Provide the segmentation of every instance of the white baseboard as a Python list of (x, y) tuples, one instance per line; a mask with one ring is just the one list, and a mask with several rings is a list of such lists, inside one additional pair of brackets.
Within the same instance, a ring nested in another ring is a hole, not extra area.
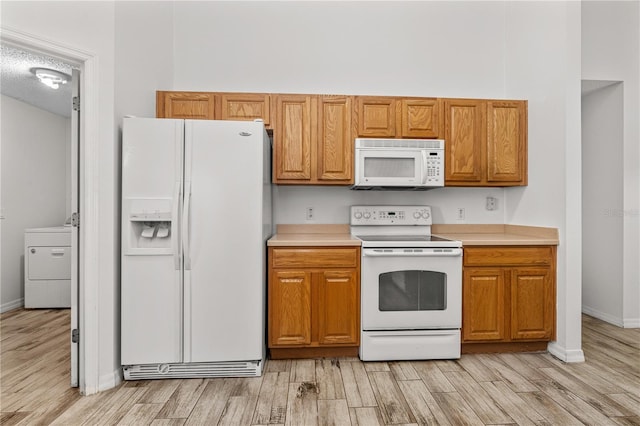
[(626, 328), (640, 328), (640, 318), (635, 318), (631, 319), (623, 319), (623, 327)]
[(585, 358), (582, 349), (567, 350), (566, 348), (562, 347), (556, 342), (550, 342), (547, 348), (550, 354), (562, 361), (569, 363), (573, 363), (584, 362)]
[(582, 313), (583, 313), (606, 322), (619, 327), (623, 327), (623, 319), (607, 313), (602, 312), (596, 309), (592, 308), (588, 306), (582, 305)]
[(111, 389), (119, 385), (123, 380), (121, 367), (117, 369), (108, 374), (100, 377), (98, 387), (98, 393), (106, 390)]
[(0, 305), (0, 313), (2, 313), (10, 311), (24, 306), (24, 298), (20, 298)]
[(120, 368), (108, 374), (100, 376), (97, 387), (85, 387), (83, 395), (87, 396), (108, 390), (113, 388), (119, 385), (123, 381), (122, 372)]

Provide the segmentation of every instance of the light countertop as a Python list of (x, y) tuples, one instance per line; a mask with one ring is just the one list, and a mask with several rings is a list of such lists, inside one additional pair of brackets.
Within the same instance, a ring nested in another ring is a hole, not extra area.
[[(432, 228), (432, 234), (445, 238), (463, 241), (463, 246), (496, 246), (503, 245), (507, 246), (520, 245), (559, 245), (558, 229), (554, 228), (514, 225), (492, 224), (434, 224)], [(277, 225), (276, 234), (268, 240), (268, 246), (360, 246), (361, 242), (358, 238), (351, 236), (348, 224), (307, 224), (289, 225)]]
[(350, 235), (349, 225), (345, 224), (311, 224), (309, 225), (303, 224), (301, 225), (277, 225), (276, 234), (268, 240), (267, 245), (270, 246), (360, 246), (362, 241)]
[(432, 234), (445, 238), (459, 240), (463, 242), (463, 246), (520, 245), (559, 245), (558, 229), (554, 228), (527, 226), (495, 224), (487, 225), (479, 224), (475, 225), (457, 224), (452, 224), (448, 225), (432, 225)]

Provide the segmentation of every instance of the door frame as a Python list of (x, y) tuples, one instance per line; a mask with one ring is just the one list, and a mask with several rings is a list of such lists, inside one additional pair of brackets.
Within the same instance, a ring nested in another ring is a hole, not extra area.
[(80, 85), (82, 97), (82, 112), (80, 116), (78, 181), (80, 185), (79, 204), (80, 226), (78, 230), (80, 251), (78, 264), (79, 268), (78, 279), (79, 372), (78, 381), (80, 394), (88, 395), (99, 391), (99, 371), (98, 367), (99, 353), (99, 310), (97, 284), (99, 280), (99, 190), (100, 172), (98, 149), (99, 132), (98, 113), (98, 56), (90, 52), (10, 29), (2, 28), (0, 39), (6, 45), (39, 53), (79, 66), (81, 70), (80, 77)]

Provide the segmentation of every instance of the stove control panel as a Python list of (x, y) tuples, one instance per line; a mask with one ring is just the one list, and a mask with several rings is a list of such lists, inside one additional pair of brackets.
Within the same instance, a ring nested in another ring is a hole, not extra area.
[(356, 225), (432, 225), (431, 207), (422, 205), (413, 205), (411, 206), (351, 206), (350, 213), (350, 225)]

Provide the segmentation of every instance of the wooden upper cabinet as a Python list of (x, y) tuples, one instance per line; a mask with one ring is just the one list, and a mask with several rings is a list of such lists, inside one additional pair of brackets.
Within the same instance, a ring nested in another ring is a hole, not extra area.
[(272, 101), (275, 113), (274, 134), (273, 182), (280, 184), (321, 184), (348, 185), (353, 183), (353, 155), (354, 145), (351, 131), (352, 97), (343, 96), (303, 95), (274, 95)]
[(225, 120), (249, 120), (262, 119), (266, 127), (269, 128), (271, 123), (270, 106), (270, 94), (236, 93), (223, 93), (219, 95), (220, 101), (220, 119)]
[(356, 99), (356, 131), (358, 136), (363, 137), (369, 137), (392, 138), (396, 137), (396, 106), (397, 102), (395, 97), (382, 97), (358, 96)]
[(441, 108), (440, 101), (435, 98), (412, 98), (356, 96), (355, 123), (356, 134), (360, 137), (387, 138), (438, 138), (441, 134)]
[(491, 183), (521, 185), (527, 185), (527, 103), (522, 101), (487, 101), (487, 181)]
[(483, 158), (486, 141), (483, 123), (485, 122), (485, 102), (476, 100), (446, 99), (444, 103), (445, 127), (444, 137), (445, 141), (445, 185), (482, 183), (485, 169)]
[(180, 92), (156, 91), (156, 118), (163, 118), (194, 119), (215, 119), (215, 97), (214, 93), (206, 92)]
[(342, 181), (349, 184), (353, 183), (354, 144), (351, 131), (352, 115), (352, 98), (343, 96), (319, 96), (318, 101), (318, 127), (317, 150), (317, 180), (322, 181)]
[(449, 99), (414, 97), (283, 94), (254, 93), (157, 91), (156, 117), (163, 118), (241, 120), (263, 119), (266, 128), (273, 129), (274, 144), (273, 163), (273, 182), (278, 184), (353, 185), (354, 138), (440, 138), (445, 140), (445, 186), (525, 186), (528, 178), (527, 101), (472, 99)]
[(445, 164), (445, 186), (521, 186), (527, 184), (527, 101), (504, 101), (453, 99), (443, 99), (444, 116)]
[(273, 177), (274, 184), (283, 181), (292, 181), (298, 183), (303, 183), (312, 179), (311, 167), (312, 163), (311, 158), (312, 146), (316, 140), (315, 127), (312, 122), (312, 103), (311, 96), (301, 95), (276, 95), (273, 100), (275, 107)]
[(401, 136), (409, 138), (436, 138), (440, 137), (441, 120), (440, 108), (440, 103), (438, 99), (417, 98), (415, 99), (400, 99), (401, 110)]

